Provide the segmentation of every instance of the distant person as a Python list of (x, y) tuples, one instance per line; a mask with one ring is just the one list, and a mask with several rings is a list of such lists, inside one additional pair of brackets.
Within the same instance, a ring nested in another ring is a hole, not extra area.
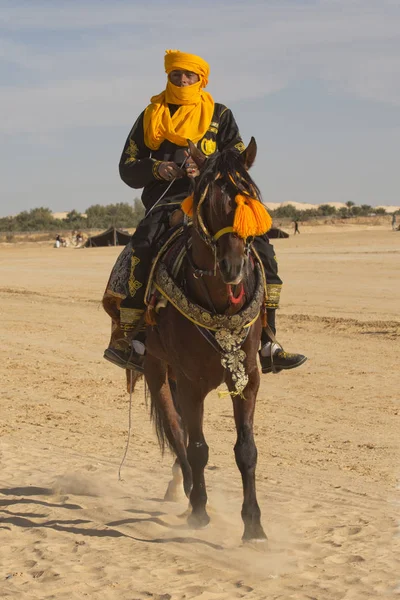
[(300, 234), (298, 222), (297, 218), (295, 221), (294, 219), (294, 236), (296, 233)]
[(60, 235), (57, 235), (56, 237), (54, 246), (55, 248), (59, 248), (61, 244), (61, 240)]
[(392, 223), (391, 221), (392, 226), (392, 230), (395, 231), (397, 230), (396, 221), (396, 213), (393, 213), (392, 218)]

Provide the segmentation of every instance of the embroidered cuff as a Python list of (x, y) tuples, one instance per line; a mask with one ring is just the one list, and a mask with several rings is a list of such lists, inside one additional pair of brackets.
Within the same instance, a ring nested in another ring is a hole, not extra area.
[(159, 175), (158, 168), (162, 161), (155, 160), (152, 167), (152, 173), (155, 178), (155, 179), (163, 181), (165, 180)]
[(265, 303), (266, 309), (275, 309), (279, 308), (280, 296), (281, 292), (282, 284), (267, 284), (267, 298)]

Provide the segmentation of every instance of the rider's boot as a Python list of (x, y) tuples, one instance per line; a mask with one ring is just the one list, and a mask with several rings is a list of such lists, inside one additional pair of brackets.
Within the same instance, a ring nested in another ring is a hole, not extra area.
[[(301, 365), (306, 362), (307, 357), (301, 354), (285, 352), (281, 346), (276, 341), (271, 339), (267, 332), (263, 329), (261, 337), (261, 350), (259, 351), (259, 355), (262, 371), (262, 373), (278, 373), (283, 370), (293, 369)], [(267, 322), (275, 337), (276, 332), (275, 319), (275, 310), (271, 309), (267, 309)]]
[(113, 331), (111, 337), (110, 343), (104, 354), (105, 359), (122, 368), (143, 372), (144, 368), (145, 344), (145, 328), (143, 325), (138, 330), (138, 324), (142, 317), (144, 310), (142, 309), (120, 308), (120, 324), (113, 323)]

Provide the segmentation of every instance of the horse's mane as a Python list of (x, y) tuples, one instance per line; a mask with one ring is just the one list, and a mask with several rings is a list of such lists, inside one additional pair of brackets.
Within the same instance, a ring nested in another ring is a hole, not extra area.
[(220, 175), (222, 182), (232, 188), (236, 188), (236, 192), (254, 197), (261, 201), (261, 192), (249, 174), (245, 167), (243, 159), (240, 153), (234, 148), (229, 148), (208, 158), (198, 178), (194, 192), (194, 202), (197, 203), (207, 187), (215, 181), (218, 174)]

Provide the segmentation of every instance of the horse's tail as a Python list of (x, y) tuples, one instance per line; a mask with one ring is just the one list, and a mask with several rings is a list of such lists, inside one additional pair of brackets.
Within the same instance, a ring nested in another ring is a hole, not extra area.
[[(178, 398), (175, 381), (168, 377), (167, 367), (163, 368), (163, 381), (160, 386), (161, 365), (157, 359), (153, 359), (148, 356), (146, 366), (146, 374), (149, 375), (148, 380), (151, 398), (151, 418), (154, 423), (161, 451), (163, 454), (167, 445), (177, 457), (182, 470), (184, 482), (184, 488), (186, 495), (189, 495), (192, 485), (192, 475), (186, 452), (187, 438), (186, 428), (181, 417)], [(151, 359), (151, 366), (147, 365)]]

